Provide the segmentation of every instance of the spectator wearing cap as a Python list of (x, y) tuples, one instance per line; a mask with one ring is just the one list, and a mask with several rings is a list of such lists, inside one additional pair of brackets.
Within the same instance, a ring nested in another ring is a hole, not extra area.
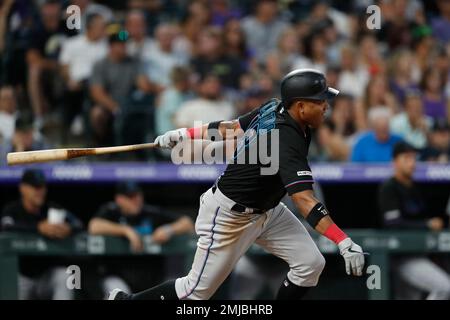
[(424, 161), (434, 161), (444, 163), (448, 163), (450, 160), (450, 126), (446, 119), (438, 119), (434, 121), (434, 122), (430, 132), (428, 136), (428, 143), (426, 148), (422, 150), (420, 158)]
[(100, 144), (108, 144), (112, 143), (113, 139), (112, 129), (115, 116), (118, 115), (127, 104), (131, 103), (133, 90), (136, 90), (139, 72), (139, 60), (128, 56), (126, 48), (126, 33), (117, 32), (109, 35), (109, 51), (106, 57), (95, 63), (92, 75), (89, 82), (90, 93), (94, 104), (90, 111), (90, 123), (92, 127), (95, 141)]
[[(46, 179), (43, 171), (36, 169), (26, 169), (23, 174), (19, 185), (20, 199), (9, 204), (4, 207), (1, 218), (1, 229), (5, 232), (34, 233), (56, 241), (67, 238), (72, 234), (82, 229), (82, 224), (76, 217), (66, 210), (56, 204), (47, 202), (46, 198), (47, 194)], [(23, 300), (34, 299), (49, 299), (64, 300), (73, 298), (73, 291), (68, 289), (66, 285), (67, 274), (65, 272), (65, 268), (56, 266), (49, 263), (35, 263), (26, 259), (21, 265), (19, 280), (19, 298)]]
[(392, 158), (392, 151), (395, 144), (402, 140), (401, 137), (390, 132), (389, 124), (391, 113), (389, 109), (385, 107), (375, 107), (370, 110), (368, 115), (370, 127), (371, 129), (367, 132), (360, 135), (353, 148), (351, 155), (351, 162), (389, 162)]
[[(105, 20), (99, 15), (95, 14), (88, 16), (86, 24), (86, 33), (68, 39), (63, 45), (59, 59), (66, 88), (64, 106), (64, 118), (65, 124), (68, 128), (76, 116), (80, 114), (83, 105), (87, 96), (88, 86), (88, 81), (92, 74), (95, 63), (106, 56), (108, 48), (106, 38), (106, 27)], [(77, 133), (74, 126), (73, 133)]]
[[(422, 230), (441, 231), (444, 226), (444, 221), (442, 217), (439, 213), (429, 211), (419, 189), (414, 183), (413, 176), (416, 166), (417, 152), (415, 148), (404, 142), (400, 142), (394, 146), (393, 153), (393, 177), (384, 182), (380, 187), (378, 195), (378, 204), (384, 228), (392, 229), (411, 230), (411, 229)], [(411, 286), (413, 291), (421, 290), (427, 293), (427, 299), (435, 299), (446, 300), (450, 298), (450, 276), (433, 262), (424, 256), (416, 256), (398, 259), (394, 262), (395, 269), (401, 280)]]
[(400, 136), (407, 142), (418, 149), (422, 149), (426, 147), (427, 141), (427, 135), (432, 124), (432, 119), (423, 113), (423, 105), (420, 93), (418, 90), (411, 90), (405, 94), (404, 111), (396, 115), (391, 119), (390, 124), (391, 132)]
[(33, 125), (33, 116), (29, 113), (22, 113), (17, 116), (15, 121), (14, 128), (14, 132), (11, 138), (4, 141), (0, 145), (0, 164), (6, 164), (6, 157), (9, 152), (17, 152), (38, 150), (50, 148), (50, 145), (34, 130)]
[(222, 98), (221, 92), (222, 88), (221, 82), (219, 78), (213, 74), (209, 74), (202, 78), (198, 86), (198, 98), (188, 101), (181, 105), (175, 114), (175, 118), (174, 120), (177, 127), (192, 127), (195, 122), (202, 122), (203, 124), (215, 121), (219, 119), (232, 119), (236, 112), (233, 105), (228, 101)]
[[(117, 186), (115, 197), (113, 202), (109, 202), (102, 206), (90, 221), (88, 228), (90, 234), (99, 235), (105, 235), (123, 237), (129, 241), (131, 249), (136, 252), (142, 252), (143, 248), (143, 243), (142, 236), (146, 236), (150, 235), (153, 242), (159, 244), (163, 244), (170, 240), (173, 236), (192, 233), (194, 229), (194, 226), (191, 218), (187, 216), (182, 216), (164, 211), (162, 208), (145, 204), (144, 197), (141, 187), (135, 181), (122, 181)], [(105, 294), (118, 286), (123, 289), (129, 292), (129, 286), (124, 278), (129, 278), (126, 274), (126, 270), (117, 270), (116, 274), (105, 277), (102, 282), (102, 289)]]

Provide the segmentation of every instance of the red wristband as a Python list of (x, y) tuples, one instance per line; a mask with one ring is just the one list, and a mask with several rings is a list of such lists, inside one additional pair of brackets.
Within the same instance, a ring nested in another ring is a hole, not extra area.
[(335, 223), (333, 223), (327, 228), (323, 234), (323, 235), (337, 244), (343, 240), (348, 237)]
[(192, 139), (197, 139), (202, 137), (202, 127), (192, 127), (187, 129), (188, 136)]

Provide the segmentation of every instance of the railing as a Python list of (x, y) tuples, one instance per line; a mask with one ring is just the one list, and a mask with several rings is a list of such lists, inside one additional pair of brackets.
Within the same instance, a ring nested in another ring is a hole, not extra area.
[[(55, 256), (68, 257), (87, 256), (138, 255), (130, 250), (129, 243), (125, 239), (113, 237), (93, 236), (82, 233), (69, 239), (54, 241), (30, 234), (0, 233), (0, 299), (17, 299), (17, 276), (19, 268), (19, 257), (24, 256)], [(450, 253), (450, 232), (440, 232), (436, 233), (415, 231), (382, 231), (368, 229), (370, 230), (347, 230), (348, 234), (369, 253), (367, 264), (379, 266), (380, 288), (367, 289), (367, 298), (372, 299), (390, 299), (390, 256), (397, 254), (407, 254)], [(175, 238), (167, 244), (162, 246), (151, 242), (150, 238), (144, 238), (144, 251), (139, 255), (185, 255), (185, 270), (189, 270), (196, 247), (196, 237), (179, 236)], [(326, 255), (338, 255), (337, 247), (327, 239), (314, 233), (313, 237), (322, 253)], [(249, 250), (249, 254), (268, 254), (259, 247), (255, 245)], [(339, 299), (339, 295), (334, 298)]]

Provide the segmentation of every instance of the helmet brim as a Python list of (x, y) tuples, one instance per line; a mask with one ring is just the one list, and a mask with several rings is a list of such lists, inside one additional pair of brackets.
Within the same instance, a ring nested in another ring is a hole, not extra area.
[(336, 97), (339, 93), (339, 90), (336, 89), (331, 87), (326, 87), (328, 88), (324, 91), (311, 97), (307, 97), (308, 99), (317, 100), (331, 100)]

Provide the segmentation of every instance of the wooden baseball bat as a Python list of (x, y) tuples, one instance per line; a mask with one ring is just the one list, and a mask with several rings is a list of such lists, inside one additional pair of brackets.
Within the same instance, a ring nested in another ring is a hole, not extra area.
[(154, 143), (145, 143), (141, 144), (129, 145), (111, 147), (85, 148), (52, 149), (35, 151), (17, 152), (7, 153), (7, 161), (8, 165), (26, 164), (51, 161), (66, 160), (79, 157), (94, 155), (109, 154), (113, 153), (133, 151), (138, 150), (158, 147), (158, 145)]

